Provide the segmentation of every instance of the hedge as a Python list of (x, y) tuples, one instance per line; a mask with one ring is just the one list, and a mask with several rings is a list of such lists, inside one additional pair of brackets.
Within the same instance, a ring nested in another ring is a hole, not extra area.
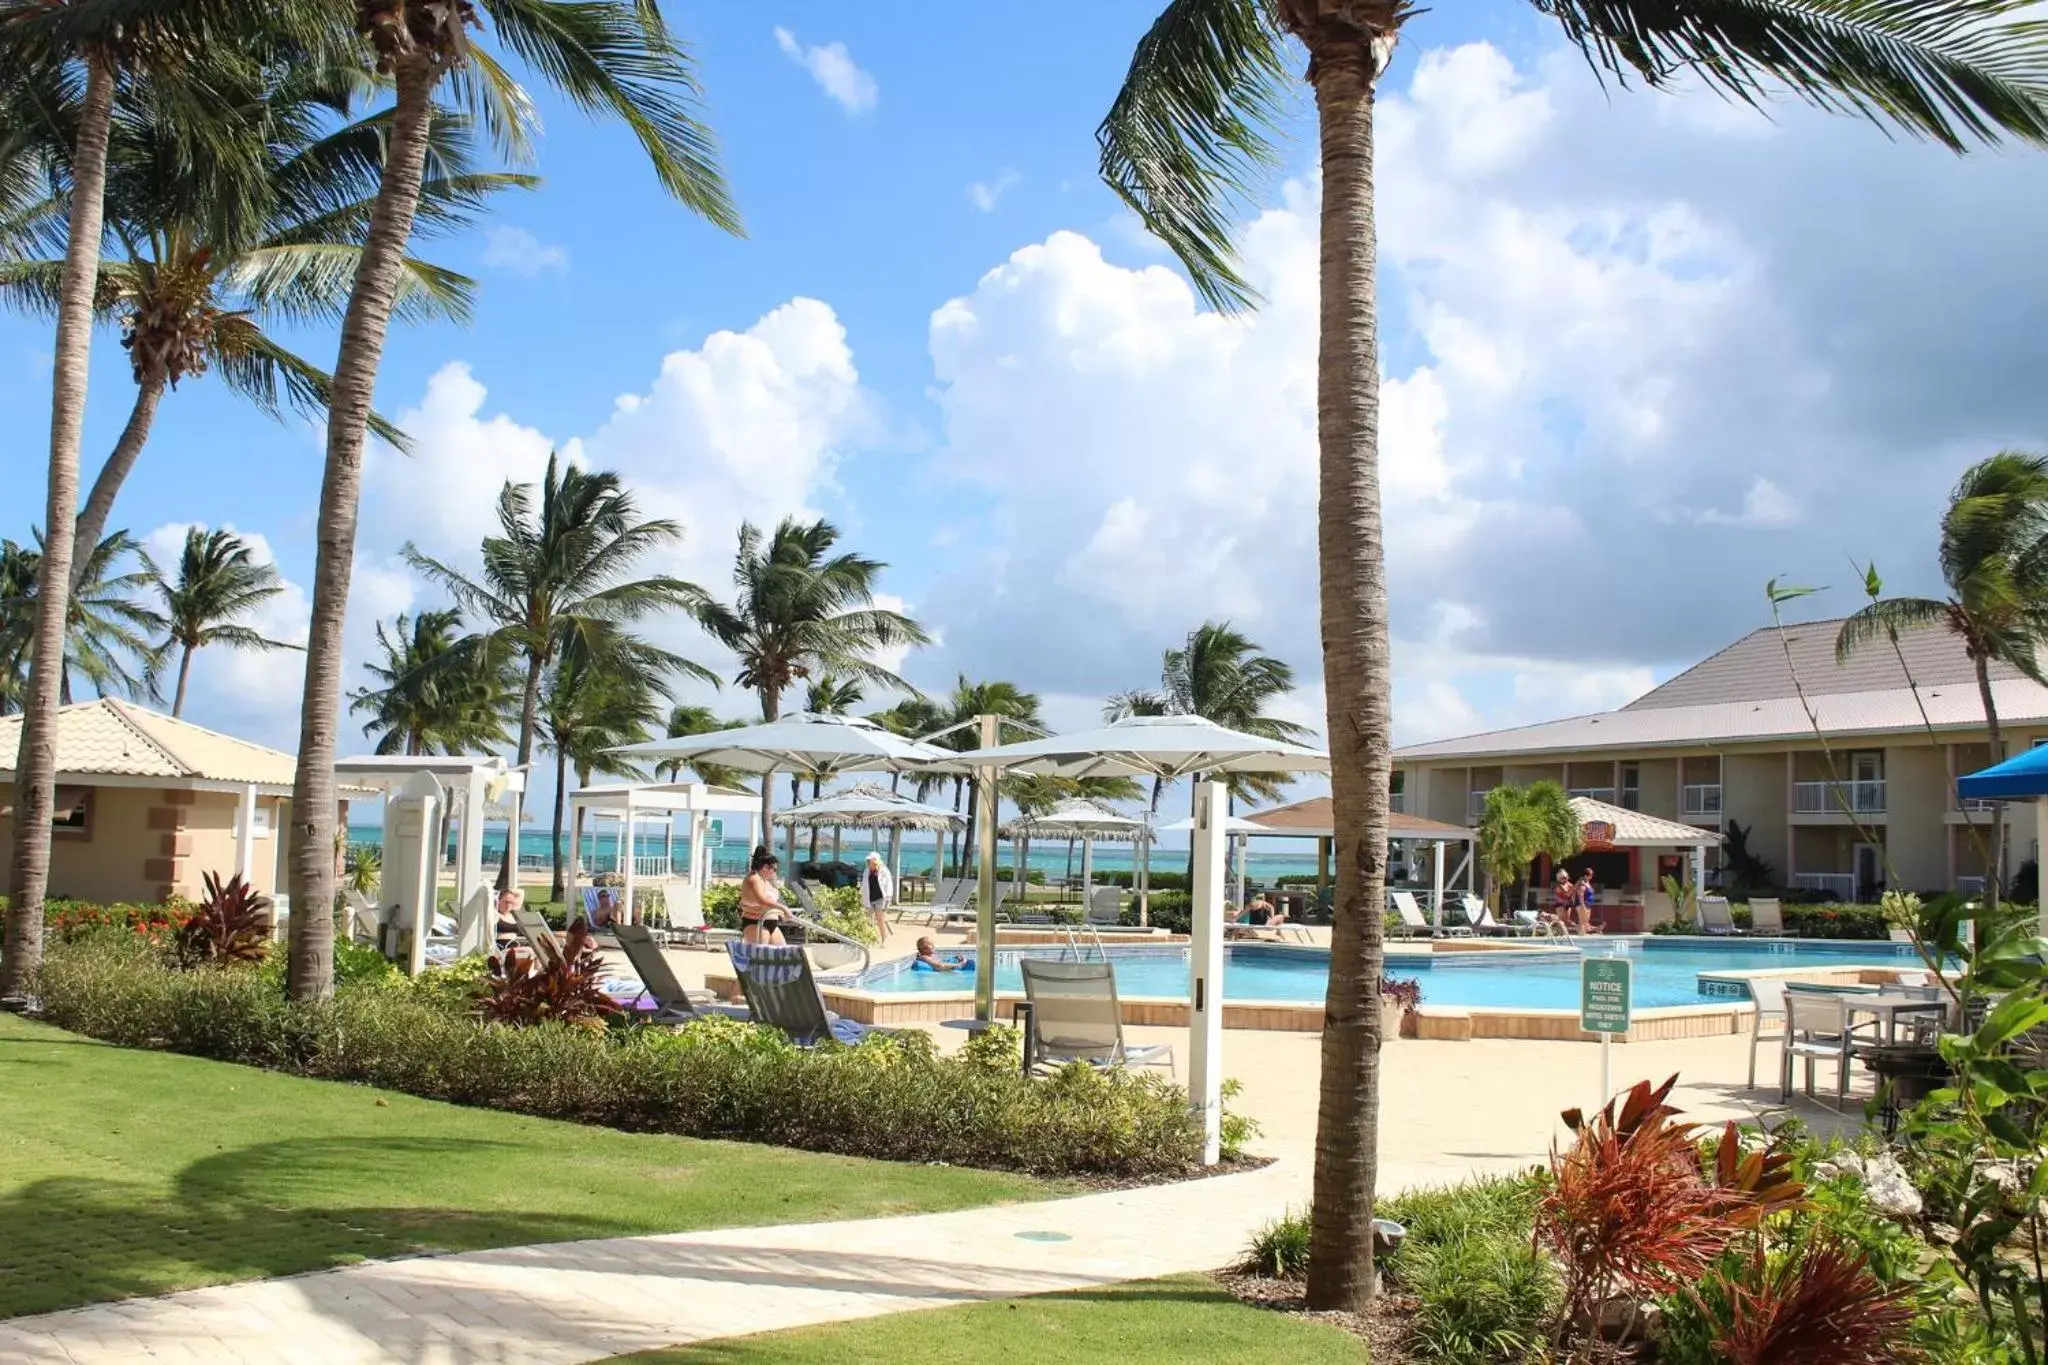
[(430, 971), (419, 981), (345, 985), (328, 1001), (298, 1004), (283, 994), (280, 973), (263, 969), (170, 970), (145, 943), (92, 939), (52, 946), (37, 980), (44, 1019), (57, 1026), (120, 1045), (166, 1050), (331, 1080), (358, 1082), (427, 1098), (631, 1130), (750, 1141), (873, 1158), (958, 1164), (1047, 1175), (1171, 1176), (1196, 1168), (1203, 1136), (1182, 1089), (1156, 1074), (1072, 1065), (1040, 1080), (1019, 1074), (1014, 1031), (996, 1031), (959, 1056), (941, 1057), (928, 1034), (874, 1034), (857, 1046), (801, 1050), (776, 1031), (728, 1019), (708, 1019), (677, 1029), (638, 1025), (595, 1031), (554, 1024), (525, 1028), (480, 1022), (463, 1008), (476, 975)]
[[(1781, 903), (1781, 911), (1786, 933), (1802, 938), (1849, 940), (1888, 940), (1890, 927), (1880, 907), (1866, 904), (1832, 902), (1820, 904)], [(1698, 935), (1704, 932), (1695, 924), (1671, 922), (1656, 926), (1653, 933), (1669, 935)], [(1751, 914), (1747, 904), (1733, 904), (1730, 916), (1739, 929), (1751, 928)]]

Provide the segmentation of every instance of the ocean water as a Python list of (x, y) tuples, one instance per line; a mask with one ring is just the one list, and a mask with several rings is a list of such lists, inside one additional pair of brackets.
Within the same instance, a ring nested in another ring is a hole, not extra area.
[[(1594, 955), (1623, 955), (1632, 961), (1634, 1005), (1637, 1009), (1726, 1001), (1727, 995), (1707, 995), (1700, 990), (1699, 973), (1794, 967), (1811, 964), (1896, 966), (1912, 957), (1910, 947), (1885, 943), (1701, 943), (1653, 940), (1602, 945)], [(1419, 981), (1425, 1003), (1459, 1006), (1569, 1010), (1579, 1008), (1581, 955), (1562, 947), (1544, 959), (1488, 960), (1488, 954), (1457, 954), (1426, 963), (1389, 962), (1388, 976)], [(1317, 947), (1226, 946), (1222, 993), (1225, 999), (1321, 1003), (1327, 983), (1329, 952)], [(1186, 948), (1110, 947), (1119, 995), (1187, 998), (1188, 973)], [(861, 978), (862, 988), (891, 994), (972, 990), (971, 974), (919, 972), (903, 961), (878, 965)], [(1057, 945), (998, 954), (997, 989), (1022, 991), (1022, 956), (1060, 957), (1064, 950)]]
[[(1288, 875), (1314, 875), (1316, 868), (1312, 841), (1276, 840), (1250, 843), (1245, 861), (1248, 878), (1265, 881)], [(582, 857), (585, 866), (604, 867), (616, 862), (619, 840), (614, 822), (605, 821), (603, 833), (585, 832)], [(1050, 845), (1035, 840), (1026, 865), (1055, 879), (1069, 872), (1068, 851), (1064, 841)], [(742, 872), (753, 845), (744, 838), (707, 846), (715, 875)], [(547, 864), (551, 856), (551, 831), (529, 827), (522, 832), (519, 847), (521, 864), (531, 867)], [(928, 839), (904, 840), (898, 871), (913, 875), (931, 872), (936, 848)], [(1095, 846), (1092, 865), (1099, 871), (1128, 871), (1136, 868), (1136, 848), (1128, 844)], [(1188, 854), (1186, 848), (1152, 848), (1149, 863), (1154, 871), (1184, 871)], [(871, 846), (867, 831), (848, 830), (841, 840), (841, 856), (853, 862), (862, 858)], [(506, 828), (487, 825), (483, 836), (485, 862), (492, 864), (503, 857)], [(381, 846), (382, 825), (350, 825), (350, 844)], [(643, 827), (634, 844), (639, 856), (659, 856), (663, 835)], [(678, 838), (671, 855), (674, 867), (688, 869), (688, 842)], [(1013, 867), (1015, 851), (1006, 840), (998, 844), (997, 863)], [(1071, 875), (1080, 876), (1082, 851), (1077, 843), (1072, 851)], [(819, 858), (831, 858), (830, 833), (819, 838)], [(808, 859), (808, 833), (798, 837), (798, 857)], [(885, 832), (872, 846), (887, 854), (888, 840)], [(783, 852), (787, 843), (778, 838), (777, 852)]]

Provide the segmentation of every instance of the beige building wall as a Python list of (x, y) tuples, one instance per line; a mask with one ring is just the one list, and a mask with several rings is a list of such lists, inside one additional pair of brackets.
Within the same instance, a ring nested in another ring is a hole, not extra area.
[(1507, 765), (1503, 770), (1503, 780), (1507, 785), (1526, 786), (1541, 781), (1550, 781), (1563, 785), (1565, 781), (1565, 765), (1557, 762), (1534, 765)]
[(1722, 768), (1723, 796), (1723, 832), (1730, 818), (1747, 828), (1750, 851), (1768, 862), (1781, 880), (1786, 874), (1788, 796), (1786, 755), (1778, 754), (1732, 754), (1724, 756)]
[(1639, 808), (1646, 814), (1674, 821), (1679, 820), (1678, 793), (1678, 762), (1672, 758), (1647, 758), (1639, 761)]
[(1949, 877), (1945, 814), (1950, 804), (1945, 750), (1920, 743), (1886, 750), (1886, 840), (1898, 889), (1914, 891), (1938, 891), (1947, 889)]
[[(203, 893), (203, 875), (211, 871), (228, 880), (238, 870), (236, 839), (239, 798), (232, 793), (132, 787), (93, 787), (87, 828), (82, 832), (56, 831), (52, 838), (50, 897), (96, 902), (153, 903), (174, 896), (197, 900)], [(258, 800), (273, 813), (269, 834), (256, 840), (252, 856), (252, 884), (261, 894), (275, 894), (279, 862), (278, 845), (287, 799), (267, 797)], [(11, 848), (13, 834), (11, 818), (0, 817), (0, 838)]]

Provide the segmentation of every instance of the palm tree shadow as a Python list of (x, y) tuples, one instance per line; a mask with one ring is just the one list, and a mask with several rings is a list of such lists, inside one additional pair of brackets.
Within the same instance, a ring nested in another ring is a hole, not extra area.
[(610, 1232), (610, 1226), (572, 1214), (405, 1204), (365, 1205), (361, 1192), (373, 1187), (380, 1167), (403, 1155), (415, 1160), (423, 1153), (452, 1163), (488, 1161), (506, 1144), (441, 1139), (348, 1137), (292, 1139), (228, 1149), (192, 1163), (179, 1172), (168, 1195), (140, 1184), (96, 1176), (60, 1176), (34, 1182), (0, 1198), (0, 1318), (218, 1283), (325, 1269), (363, 1259), (400, 1257), (448, 1250), (586, 1238)]

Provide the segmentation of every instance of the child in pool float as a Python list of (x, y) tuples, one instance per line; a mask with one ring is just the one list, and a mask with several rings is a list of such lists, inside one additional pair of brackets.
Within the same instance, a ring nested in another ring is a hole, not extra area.
[(975, 963), (972, 958), (940, 957), (934, 940), (927, 936), (919, 938), (916, 945), (917, 953), (912, 970), (941, 972), (974, 971)]

